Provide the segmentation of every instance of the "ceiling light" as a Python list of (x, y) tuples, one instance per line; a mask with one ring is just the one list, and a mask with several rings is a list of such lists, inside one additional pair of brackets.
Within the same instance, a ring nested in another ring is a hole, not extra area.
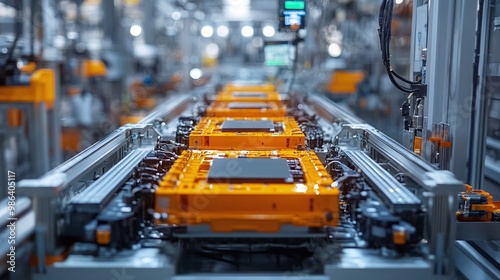
[(273, 37), (275, 35), (275, 31), (274, 27), (270, 26), (264, 26), (262, 30), (263, 35), (266, 37)]
[(137, 25), (132, 25), (130, 29), (130, 34), (135, 37), (140, 36), (142, 32), (142, 30), (141, 26)]
[(181, 19), (181, 13), (178, 11), (174, 11), (171, 16), (173, 20), (177, 20), (176, 21)]
[(254, 33), (254, 31), (252, 27), (250, 26), (244, 26), (243, 28), (242, 26), (241, 32), (242, 36), (247, 37), (252, 37)]
[(217, 28), (217, 35), (220, 37), (224, 37), (228, 36), (229, 32), (229, 28), (226, 26), (222, 25)]
[(201, 69), (197, 68), (194, 68), (190, 70), (190, 77), (195, 80), (199, 79), (200, 77), (201, 79), (202, 73)]
[(342, 51), (342, 50), (339, 44), (335, 43), (331, 43), (328, 48), (328, 54), (333, 57), (339, 57), (341, 55)]
[(206, 38), (208, 38), (212, 36), (213, 34), (213, 28), (211, 26), (205, 25), (207, 26), (203, 26), (201, 30), (201, 35)]
[(219, 49), (218, 45), (214, 43), (211, 43), (206, 46), (206, 54), (210, 57), (214, 57), (214, 58), (218, 57), (219, 53)]

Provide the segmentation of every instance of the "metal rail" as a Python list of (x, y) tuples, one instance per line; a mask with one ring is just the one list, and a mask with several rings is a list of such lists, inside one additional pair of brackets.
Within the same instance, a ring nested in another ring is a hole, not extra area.
[(395, 212), (412, 211), (418, 211), (421, 206), (421, 200), (400, 183), (388, 172), (366, 154), (365, 152), (357, 150), (345, 150), (344, 153), (350, 159), (354, 165), (360, 169), (366, 176), (364, 176), (366, 181), (370, 183), (372, 187), (376, 190), (390, 209)]
[(151, 150), (136, 150), (132, 151), (123, 159), (119, 163), (113, 167), (99, 179), (89, 186), (78, 195), (73, 198), (69, 203), (78, 211), (98, 211), (102, 209), (111, 198), (111, 194), (113, 193), (128, 179), (134, 168)]

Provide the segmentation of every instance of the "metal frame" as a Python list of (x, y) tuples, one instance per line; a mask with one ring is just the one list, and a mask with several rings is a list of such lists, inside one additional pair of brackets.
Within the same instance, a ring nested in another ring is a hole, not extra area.
[[(367, 275), (392, 279), (400, 278), (402, 273), (416, 279), (426, 278), (436, 278), (452, 274), (451, 250), (455, 237), (455, 197), (462, 185), (449, 171), (440, 171), (431, 166), (396, 142), (369, 125), (364, 124), (334, 103), (321, 96), (311, 95), (306, 102), (307, 110), (314, 109), (327, 123), (334, 136), (350, 135), (350, 141), (341, 141), (345, 147), (356, 150), (356, 154), (363, 153), (362, 160), (374, 161), (372, 165), (382, 158), (395, 168), (403, 172), (429, 195), (430, 257), (406, 257), (399, 260), (393, 260), (379, 255), (374, 250), (356, 249), (343, 249), (335, 260), (329, 259), (318, 263), (324, 266), (324, 275), (304, 275), (303, 272), (265, 273), (255, 275), (256, 279), (281, 279), (288, 276), (298, 279), (333, 279), (343, 275), (347, 277), (363, 277)], [(43, 250), (48, 254), (57, 253), (57, 216), (59, 209), (69, 202), (76, 191), (81, 191), (86, 185), (84, 181), (93, 178), (95, 172), (100, 175), (102, 167), (112, 170), (101, 178), (112, 176), (114, 171), (128, 164), (123, 159), (131, 156), (136, 152), (129, 152), (142, 147), (152, 147), (159, 132), (157, 122), (170, 122), (180, 111), (190, 111), (190, 97), (183, 96), (168, 100), (138, 125), (124, 125), (102, 141), (97, 143), (37, 180), (24, 180), (19, 183), (19, 193), (33, 197), (38, 230), (46, 240), (42, 247), (38, 244), (39, 260), (43, 262)], [(107, 278), (117, 277), (113, 274), (153, 279), (191, 279), (201, 275), (174, 275), (177, 258), (152, 249), (142, 249), (138, 251), (122, 253), (135, 253), (130, 256), (117, 256), (111, 261), (103, 261), (81, 256), (71, 255), (64, 261), (50, 266), (42, 266), (34, 275), (34, 279), (79, 279), (80, 275), (95, 273), (94, 277)], [(240, 274), (235, 275), (202, 275), (216, 279), (252, 279)], [(152, 260), (147, 265), (143, 264), (145, 260)], [(364, 261), (365, 265), (360, 267), (359, 263)]]
[(395, 168), (410, 178), (419, 186), (429, 193), (428, 210), (430, 245), (430, 253), (434, 259), (433, 270), (437, 275), (453, 273), (452, 251), (454, 244), (456, 232), (455, 218), (456, 194), (463, 189), (463, 183), (456, 179), (451, 172), (444, 170), (438, 170), (413, 153), (408, 150), (376, 129), (366, 124), (348, 124), (341, 120), (346, 119), (345, 112), (332, 102), (328, 103), (324, 97), (314, 96), (308, 98), (309, 105), (313, 107), (320, 107), (324, 110), (319, 113), (321, 117), (343, 123), (335, 139), (345, 149), (367, 150), (373, 158), (382, 158)]

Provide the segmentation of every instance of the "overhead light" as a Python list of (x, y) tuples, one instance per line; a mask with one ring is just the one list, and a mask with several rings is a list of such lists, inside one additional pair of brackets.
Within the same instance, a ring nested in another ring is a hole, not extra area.
[(342, 50), (339, 44), (335, 43), (331, 43), (328, 48), (328, 54), (333, 57), (339, 57), (341, 55), (342, 51)]
[(397, 4), (400, 4), (404, 1), (402, 0), (395, 0), (396, 5)]
[(211, 43), (207, 45), (205, 51), (207, 55), (207, 56), (217, 58), (219, 54), (219, 49), (218, 45), (214, 43)]
[(247, 26), (242, 27), (241, 32), (242, 36), (247, 37), (252, 37), (254, 33), (254, 29), (250, 26), (247, 25)]
[(231, 6), (249, 6), (250, 4), (250, 0), (226, 0), (226, 3)]
[(229, 33), (229, 28), (226, 26), (222, 25), (216, 28), (218, 29), (216, 31), (218, 36), (221, 37), (227, 37)]
[(262, 30), (263, 35), (266, 37), (273, 37), (275, 35), (275, 31), (274, 27), (270, 26), (264, 26)]
[(177, 20), (176, 21), (181, 19), (181, 13), (178, 11), (174, 11), (171, 16), (173, 20)]
[(141, 26), (137, 25), (132, 25), (130, 29), (130, 34), (135, 37), (140, 36), (142, 32), (142, 30)]
[(214, 31), (213, 32), (213, 28), (211, 26), (205, 25), (207, 26), (203, 26), (201, 30), (201, 35), (206, 38), (208, 38), (212, 36)]
[(194, 68), (190, 70), (190, 77), (195, 80), (199, 79), (200, 77), (201, 79), (202, 74), (203, 74), (201, 69), (197, 68)]

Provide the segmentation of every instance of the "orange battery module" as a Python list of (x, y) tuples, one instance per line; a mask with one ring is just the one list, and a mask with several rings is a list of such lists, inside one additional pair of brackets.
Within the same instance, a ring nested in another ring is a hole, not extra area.
[(232, 119), (228, 118), (202, 118), (190, 134), (189, 137), (189, 147), (193, 149), (239, 150), (262, 150), (285, 149), (296, 149), (300, 146), (305, 147), (305, 137), (295, 120), (291, 117), (273, 118), (236, 118)]
[(156, 219), (157, 224), (173, 224), (181, 226), (190, 226), (208, 224), (213, 232), (251, 231), (256, 232), (277, 232), (285, 225), (309, 227), (336, 226), (339, 221), (339, 192), (337, 188), (332, 187), (333, 181), (314, 152), (293, 150), (267, 151), (241, 151), (187, 150), (182, 153), (168, 173), (162, 180), (156, 192), (156, 205), (155, 210), (167, 219)]
[(245, 92), (276, 92), (276, 88), (272, 84), (268, 83), (262, 84), (243, 84), (233, 83), (229, 83), (224, 86), (222, 91), (232, 92), (236, 91)]
[(209, 117), (282, 117), (286, 116), (286, 110), (281, 102), (214, 102), (207, 107), (206, 114)]
[(230, 102), (256, 102), (281, 101), (280, 95), (276, 92), (272, 91), (221, 91), (216, 97), (215, 101)]

